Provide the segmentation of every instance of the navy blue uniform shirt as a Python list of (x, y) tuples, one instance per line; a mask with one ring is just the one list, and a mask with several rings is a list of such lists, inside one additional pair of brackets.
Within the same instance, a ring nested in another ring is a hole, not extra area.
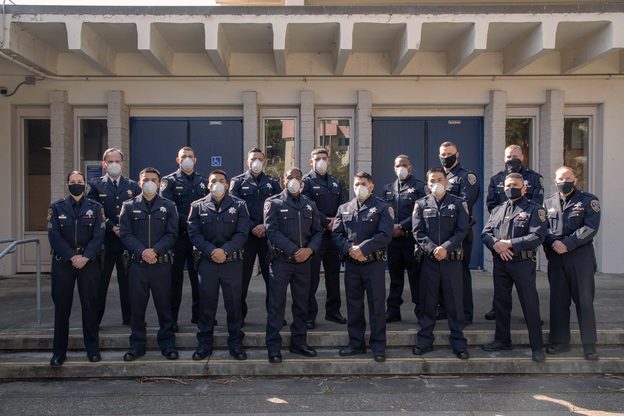
[(464, 199), (446, 192), (439, 203), (432, 194), (415, 202), (412, 221), (414, 238), (419, 246), (427, 255), (431, 256), (434, 250), (440, 245), (449, 252), (457, 250), (466, 236), (469, 223), (469, 212), (467, 203)]
[(384, 201), (372, 195), (365, 202), (359, 203), (357, 198), (352, 199), (351, 201), (340, 206), (332, 232), (332, 236), (342, 255), (346, 257), (351, 247), (358, 245), (365, 257), (375, 252), (386, 249), (393, 236), (394, 218), (393, 208)]
[(395, 224), (399, 224), (403, 231), (412, 231), (412, 215), (415, 202), (426, 195), (425, 188), (425, 183), (414, 177), (414, 175), (410, 175), (403, 181), (396, 180), (392, 183), (385, 186), (383, 198), (387, 203), (393, 207), (395, 218)]
[(231, 179), (229, 190), (232, 195), (245, 201), (249, 212), (251, 223), (251, 228), (263, 223), (263, 208), (265, 200), (271, 196), (279, 194), (281, 191), (279, 181), (275, 178), (262, 172), (256, 179), (250, 171), (246, 172)]
[(467, 203), (470, 217), (472, 217), (473, 207), (479, 196), (480, 190), (478, 179), (475, 173), (467, 171), (459, 163), (449, 171), (446, 176), (449, 183), (447, 189), (449, 193), (464, 199)]
[(78, 203), (70, 195), (51, 204), (48, 211), (48, 236), (54, 256), (60, 256), (65, 263), (80, 252), (91, 260), (95, 260), (103, 244), (105, 233), (105, 218), (104, 209), (101, 204), (83, 196)]
[(158, 255), (164, 254), (174, 246), (178, 236), (178, 214), (176, 206), (173, 202), (157, 195), (152, 200), (149, 208), (146, 200), (140, 195), (123, 203), (120, 218), (120, 236), (123, 243), (133, 256), (140, 257), (143, 251), (148, 248), (154, 249)]
[(578, 190), (574, 190), (572, 194), (563, 200), (559, 192), (545, 200), (544, 204), (546, 209), (550, 226), (550, 231), (546, 238), (544, 244), (549, 249), (556, 240), (561, 240), (566, 246), (569, 252), (585, 244), (591, 243), (599, 228), (601, 213), (600, 202), (596, 196), (589, 193)]
[(267, 238), (273, 247), (284, 252), (288, 256), (292, 256), (301, 248), (309, 248), (316, 252), (320, 247), (322, 236), (319, 214), (314, 202), (304, 195), (300, 194), (298, 198), (293, 197), (288, 191), (284, 190), (279, 194), (267, 199), (264, 205), (264, 224), (266, 228)]
[(206, 196), (210, 192), (207, 186), (208, 178), (194, 171), (192, 175), (188, 175), (178, 168), (178, 170), (162, 178), (161, 182), (160, 195), (161, 196), (174, 202), (177, 208), (179, 216), (179, 236), (182, 237), (186, 236), (187, 219), (189, 214), (191, 203)]
[(250, 228), (249, 216), (245, 202), (226, 193), (220, 203), (216, 202), (210, 193), (207, 197), (193, 202), (188, 220), (188, 232), (190, 241), (199, 251), (208, 256), (217, 248), (223, 249), (228, 256), (241, 249), (247, 239)]
[(122, 176), (117, 179), (117, 187), (114, 186), (113, 179), (107, 175), (94, 179), (89, 182), (90, 190), (87, 196), (103, 205), (106, 218), (106, 237), (104, 243), (108, 250), (124, 250), (120, 240), (112, 230), (114, 226), (119, 225), (119, 217), (123, 202), (136, 196), (141, 193), (141, 189), (137, 183)]
[[(523, 166), (519, 172), (523, 177), (526, 188), (526, 192), (525, 197), (538, 205), (542, 205), (544, 196), (543, 181), (542, 175)], [(488, 192), (486, 204), (489, 212), (493, 212), (493, 209), (507, 200), (504, 190), (504, 185), (505, 177), (509, 174), (504, 170), (491, 177), (488, 188)]]
[(319, 211), (321, 222), (321, 227), (325, 230), (329, 224), (328, 217), (335, 217), (339, 206), (347, 202), (348, 198), (343, 182), (335, 176), (329, 174), (321, 175), (313, 169), (303, 177), (304, 187), (302, 193), (314, 201)]
[[(539, 245), (541, 245), (548, 233), (548, 224), (546, 216), (546, 212), (543, 207), (524, 197), (514, 203), (508, 201), (495, 208), (490, 216), (486, 225), (482, 233), (482, 239), (487, 248), (491, 250), (496, 242), (507, 239), (511, 241), (512, 245), (512, 251), (516, 253), (520, 251), (536, 250)], [(504, 233), (503, 226), (506, 215), (509, 217), (508, 222), (509, 223), (507, 236), (502, 234)]]

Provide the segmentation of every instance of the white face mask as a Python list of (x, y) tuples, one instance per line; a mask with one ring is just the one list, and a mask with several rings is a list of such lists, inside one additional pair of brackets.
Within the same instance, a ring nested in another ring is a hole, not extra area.
[(263, 168), (263, 164), (260, 160), (256, 159), (254, 160), (253, 160), (250, 166), (251, 171), (255, 174), (258, 174), (262, 172)]
[(328, 166), (328, 162), (326, 160), (322, 159), (315, 163), (315, 169), (319, 174), (324, 175), (327, 171)]
[(149, 181), (148, 182), (144, 182), (142, 186), (142, 192), (146, 195), (150, 196), (156, 194), (158, 188), (155, 182)]
[(106, 164), (106, 170), (110, 177), (116, 178), (121, 174), (122, 168), (120, 164), (115, 162), (111, 162)]
[(402, 166), (399, 167), (395, 169), (395, 173), (399, 180), (404, 180), (408, 175), (408, 170), (406, 167)]
[(290, 194), (295, 195), (299, 194), (302, 188), (302, 184), (299, 180), (292, 178), (294, 179), (290, 179), (287, 183), (287, 189)]
[(218, 182), (216, 182), (212, 184), (211, 183), (210, 188), (211, 194), (217, 198), (219, 198), (224, 195), (225, 191), (225, 187), (222, 183)]
[(363, 185), (357, 185), (355, 189), (355, 194), (357, 198), (359, 201), (363, 201), (369, 197), (370, 193), (367, 187)]
[(432, 185), (430, 185), (430, 188), (431, 192), (435, 198), (439, 200), (440, 199), (444, 196), (445, 192), (446, 191), (444, 186), (440, 183), (435, 183)]
[(180, 164), (180, 167), (185, 171), (191, 171), (193, 168), (195, 163), (194, 162), (192, 158), (188, 157), (185, 157)]

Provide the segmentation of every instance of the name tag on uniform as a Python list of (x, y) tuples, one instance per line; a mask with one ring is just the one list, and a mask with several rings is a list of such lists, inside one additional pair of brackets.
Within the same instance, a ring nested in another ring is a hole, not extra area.
[(208, 213), (201, 213), (200, 216), (208, 216)]
[(320, 189), (320, 186), (313, 186), (313, 189)]
[(424, 210), (423, 213), (426, 214), (430, 214), (434, 212), (433, 209), (428, 208)]
[(108, 195), (106, 194), (99, 194), (99, 197), (104, 198)]
[(64, 215), (62, 214), (58, 216), (58, 219), (66, 219), (68, 218)]
[(289, 212), (289, 210), (287, 209), (281, 209), (280, 212)]
[(242, 189), (249, 189), (249, 186), (244, 186), (242, 187), (240, 188)]
[(183, 189), (183, 186), (176, 185), (175, 188), (178, 189)]
[(141, 213), (141, 210), (134, 210), (131, 212), (136, 213)]

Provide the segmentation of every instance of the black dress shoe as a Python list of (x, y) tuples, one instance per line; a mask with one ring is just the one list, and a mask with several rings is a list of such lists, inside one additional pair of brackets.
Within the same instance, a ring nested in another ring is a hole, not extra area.
[(456, 357), (459, 359), (464, 360), (469, 359), (469, 355), (468, 351), (459, 351), (461, 352), (456, 352)]
[(316, 350), (312, 348), (305, 344), (298, 346), (290, 346), (289, 350), (291, 353), (300, 355), (308, 357), (315, 357), (317, 354)]
[(315, 321), (313, 320), (308, 320), (310, 321), (306, 321), (306, 327), (309, 331), (310, 330), (315, 328)]
[(268, 361), (273, 364), (282, 362), (282, 356), (280, 352), (269, 352), (268, 355)]
[(541, 363), (545, 361), (545, 355), (543, 350), (541, 349), (537, 350), (533, 350), (532, 353), (532, 360), (535, 362)]
[(556, 355), (556, 354), (560, 354), (565, 352), (569, 352), (571, 349), (569, 344), (550, 344), (546, 349), (546, 353)]
[(230, 350), (230, 355), (235, 359), (240, 361), (245, 360), (247, 359), (247, 355), (245, 351), (241, 349)]
[(172, 331), (175, 333), (179, 331), (179, 327), (177, 323), (174, 323), (172, 326)]
[(212, 350), (208, 348), (197, 348), (193, 354), (192, 357), (193, 360), (198, 361), (204, 360), (212, 354)]
[(66, 356), (64, 355), (57, 354), (53, 354), (50, 361), (50, 366), (54, 367), (58, 367), (62, 366), (66, 359)]
[(484, 316), (485, 319), (488, 320), (495, 320), (496, 318), (496, 314), (494, 309), (489, 310)]
[(482, 350), (489, 352), (499, 351), (504, 350), (512, 350), (513, 348), (512, 344), (504, 343), (498, 340), (495, 340), (491, 342), (486, 344), (481, 345)]
[(415, 355), (424, 355), (425, 353), (433, 351), (433, 347), (431, 346), (423, 346), (417, 345), (412, 348), (412, 353)]
[(347, 319), (338, 312), (337, 314), (332, 315), (326, 314), (325, 319), (327, 321), (335, 322), (336, 323), (341, 324), (345, 324), (347, 323)]
[(342, 356), (351, 356), (355, 355), (364, 354), (366, 353), (366, 348), (364, 347), (360, 348), (356, 348), (349, 346), (348, 346), (341, 348), (339, 351), (339, 355)]
[(124, 361), (133, 361), (139, 358), (145, 354), (145, 351), (128, 350), (124, 355), (123, 358)]
[(89, 361), (93, 363), (101, 361), (101, 356), (100, 352), (92, 352), (94, 353), (89, 353), (87, 356)]
[(171, 360), (176, 360), (179, 358), (179, 354), (176, 350), (172, 349), (172, 350), (163, 351), (162, 354), (166, 359)]
[(385, 362), (386, 358), (385, 353), (381, 352), (374, 354), (374, 361), (377, 362)]
[(386, 323), (397, 322), (401, 321), (401, 317), (400, 314), (392, 314), (386, 313)]
[(584, 358), (585, 360), (594, 361), (598, 361), (599, 359), (597, 352), (588, 352), (584, 353)]

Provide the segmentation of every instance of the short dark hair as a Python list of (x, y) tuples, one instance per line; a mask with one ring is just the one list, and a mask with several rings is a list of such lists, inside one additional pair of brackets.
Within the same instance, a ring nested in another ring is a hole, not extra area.
[(354, 176), (354, 178), (359, 179), (365, 179), (369, 181), (370, 183), (374, 183), (374, 181), (372, 176), (370, 173), (363, 171), (358, 171)]
[(313, 157), (318, 154), (324, 154), (328, 156), (329, 156), (327, 149), (321, 147), (319, 148), (315, 148), (311, 153), (311, 157)]
[(440, 147), (448, 147), (452, 146), (456, 148), (457, 148), (457, 146), (454, 142), (450, 141), (447, 140), (440, 144)]
[(440, 167), (431, 167), (427, 172), (425, 176), (425, 178), (428, 178), (430, 174), (439, 173), (443, 174), (443, 175), (446, 179), (446, 173), (444, 169)]
[(260, 149), (261, 148), (255, 147), (253, 148), (248, 151), (248, 155), (252, 153), (262, 153), (264, 156), (264, 152)]
[(218, 175), (222, 175), (225, 177), (226, 181), (228, 180), (228, 176), (226, 172), (224, 170), (218, 169), (214, 169), (209, 173), (208, 178), (213, 175), (218, 174)]
[(157, 175), (159, 180), (161, 179), (161, 175), (159, 171), (156, 169), (152, 167), (146, 167), (139, 172), (139, 178), (147, 173), (153, 173)]
[(520, 173), (514, 172), (512, 173), (508, 173), (510, 174), (506, 175), (505, 180), (510, 179), (516, 180), (520, 180), (524, 182), (524, 178), (523, 177)]
[(70, 179), (71, 176), (76, 174), (82, 176), (83, 180), (87, 181), (85, 176), (82, 172), (78, 170), (73, 170), (75, 171), (71, 171), (67, 176), (66, 182), (68, 183)]
[(292, 168), (285, 170), (284, 175), (284, 176), (288, 176), (288, 174), (293, 172), (294, 171), (299, 172), (300, 176), (304, 177), (303, 176), (303, 172), (300, 168), (296, 167), (292, 167)]

